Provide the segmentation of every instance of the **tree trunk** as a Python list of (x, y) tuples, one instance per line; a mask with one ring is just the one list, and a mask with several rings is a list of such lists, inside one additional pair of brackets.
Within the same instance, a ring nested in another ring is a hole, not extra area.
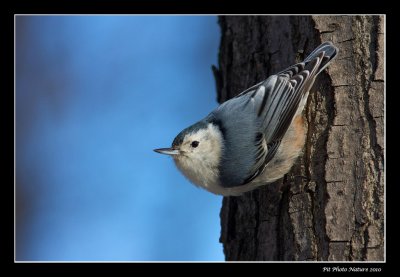
[(283, 179), (238, 197), (224, 197), (220, 216), (222, 228), (220, 240), (223, 244), (226, 260), (369, 260), (376, 261), (384, 259), (384, 68), (383, 61), (384, 39), (384, 16), (224, 16), (219, 18), (222, 35), (219, 57), (219, 69), (213, 68), (216, 79), (219, 103), (223, 102), (280, 70), (300, 61), (323, 41), (332, 41), (339, 49), (338, 56), (327, 69), (319, 75), (310, 94), (304, 113), (308, 131), (303, 152), (291, 170)]

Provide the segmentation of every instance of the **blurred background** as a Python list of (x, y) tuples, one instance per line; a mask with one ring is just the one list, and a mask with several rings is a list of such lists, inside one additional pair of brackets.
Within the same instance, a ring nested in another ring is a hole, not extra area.
[(219, 241), (220, 231), (219, 213), (223, 198), (193, 186), (179, 173), (170, 157), (155, 153), (152, 149), (170, 146), (173, 139), (181, 130), (205, 116), (217, 106), (215, 84), (211, 69), (212, 64), (216, 65), (220, 34), (216, 16), (16, 16), (15, 24), (16, 60), (16, 123), (16, 238), (15, 245), (17, 261), (203, 261), (225, 260)]

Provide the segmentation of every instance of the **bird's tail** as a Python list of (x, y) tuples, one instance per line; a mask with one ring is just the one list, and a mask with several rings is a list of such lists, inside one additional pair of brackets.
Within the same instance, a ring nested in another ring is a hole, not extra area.
[(317, 75), (328, 66), (331, 61), (336, 57), (339, 50), (330, 42), (324, 42), (313, 51), (304, 61), (305, 65), (306, 64), (311, 61), (318, 57), (322, 57), (322, 60), (316, 72), (315, 76)]

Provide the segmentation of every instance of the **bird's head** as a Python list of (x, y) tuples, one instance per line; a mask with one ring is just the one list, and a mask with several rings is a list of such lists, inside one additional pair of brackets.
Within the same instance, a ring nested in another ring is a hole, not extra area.
[(201, 121), (181, 131), (175, 138), (170, 148), (162, 148), (153, 150), (159, 153), (169, 155), (173, 157), (176, 164), (185, 176), (197, 185), (204, 186), (211, 182), (215, 182), (218, 178), (219, 171), (218, 168), (223, 147), (223, 138), (218, 126), (212, 123)]

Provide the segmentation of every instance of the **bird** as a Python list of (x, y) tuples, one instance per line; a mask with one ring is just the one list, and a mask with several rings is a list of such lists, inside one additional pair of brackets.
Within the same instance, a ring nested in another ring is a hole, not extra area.
[(214, 194), (225, 196), (239, 196), (244, 193), (273, 182), (283, 177), (291, 168), (302, 151), (305, 141), (306, 130), (304, 124), (303, 111), (311, 88), (316, 78), (332, 61), (340, 50), (329, 41), (323, 43), (317, 47), (301, 62), (293, 65), (273, 75), (240, 93), (235, 97), (223, 103), (201, 120), (181, 131), (174, 139), (170, 148), (153, 149), (158, 153), (165, 154), (172, 157), (178, 169), (194, 184)]

